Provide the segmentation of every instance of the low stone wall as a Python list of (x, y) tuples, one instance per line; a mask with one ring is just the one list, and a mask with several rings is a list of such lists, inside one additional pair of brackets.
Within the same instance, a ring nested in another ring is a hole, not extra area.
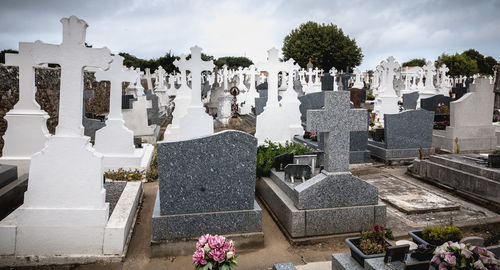
[[(47, 122), (47, 126), (50, 133), (54, 134), (58, 121), (59, 98), (60, 80), (60, 68), (55, 68), (41, 67), (35, 69), (35, 84), (37, 88), (36, 99), (42, 110), (46, 111), (50, 117)], [(0, 156), (1, 156), (4, 143), (3, 136), (7, 128), (7, 122), (4, 118), (5, 114), (17, 103), (19, 96), (18, 67), (8, 66), (0, 64)], [(85, 102), (85, 111), (97, 114), (106, 114), (109, 110), (109, 95), (110, 85), (108, 81), (96, 82), (93, 72), (84, 72), (84, 89), (90, 90), (94, 90), (94, 98), (90, 99)], [(125, 89), (128, 83), (124, 83), (121, 89)]]

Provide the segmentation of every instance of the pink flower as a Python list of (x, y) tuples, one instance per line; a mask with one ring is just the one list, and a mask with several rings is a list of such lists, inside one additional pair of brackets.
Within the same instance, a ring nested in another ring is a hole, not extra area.
[(214, 261), (219, 262), (219, 263), (224, 262), (226, 253), (221, 249), (214, 249), (209, 252), (208, 256), (214, 260)]
[(433, 264), (438, 264), (438, 266), (441, 262), (440, 257), (436, 255), (434, 256), (433, 257), (430, 262)]
[(216, 235), (214, 236), (213, 236), (208, 239), (208, 243), (210, 247), (210, 248), (214, 249), (215, 248), (222, 248), (224, 245), (225, 241), (225, 237), (223, 236)]
[(197, 243), (196, 244), (196, 248), (199, 249), (199, 248), (204, 246), (208, 241), (208, 240), (210, 237), (210, 235), (208, 234), (207, 234), (200, 236), (200, 237)]
[(451, 266), (455, 266), (456, 264), (456, 257), (452, 255), (446, 254), (448, 255), (445, 255), (444, 261), (448, 263)]
[(473, 254), (472, 252), (467, 249), (461, 249), (461, 254), (465, 256), (466, 258), (470, 258)]
[(194, 261), (196, 265), (206, 265), (207, 263), (207, 261), (205, 259), (205, 253), (203, 249), (197, 249), (195, 253), (193, 255), (193, 261)]

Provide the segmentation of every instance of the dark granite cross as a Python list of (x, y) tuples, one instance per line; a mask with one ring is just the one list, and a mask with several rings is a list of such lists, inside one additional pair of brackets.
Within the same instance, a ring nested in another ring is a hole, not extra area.
[(324, 140), (324, 153), (325, 151), (324, 162), (325, 170), (329, 172), (335, 172), (348, 171), (349, 167), (349, 159), (350, 131), (368, 131), (368, 112), (364, 109), (350, 109), (350, 92), (346, 91), (324, 91), (324, 109), (318, 110), (307, 110), (307, 125), (306, 130), (310, 132), (321, 132), (325, 133)]

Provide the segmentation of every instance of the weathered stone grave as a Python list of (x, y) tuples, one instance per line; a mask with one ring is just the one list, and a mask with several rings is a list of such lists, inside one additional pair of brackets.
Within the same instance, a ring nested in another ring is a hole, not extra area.
[(385, 114), (384, 140), (380, 142), (368, 139), (368, 148), (372, 155), (387, 162), (400, 161), (411, 161), (419, 156), (419, 148), (425, 156), (429, 153), (432, 142), (433, 123), (434, 113), (426, 110), (412, 110), (394, 114)]
[(325, 132), (325, 145), (324, 170), (303, 183), (299, 181), (292, 183), (286, 180), (283, 172), (276, 172), (273, 168), (270, 178), (263, 177), (257, 180), (257, 193), (280, 225), (288, 239), (299, 242), (304, 237), (327, 235), (360, 231), (370, 229), (376, 224), (385, 224), (385, 216), (386, 206), (378, 202), (378, 193), (377, 188), (352, 175), (348, 170), (349, 164), (349, 131), (354, 130), (367, 131), (367, 110), (349, 109), (349, 92), (343, 91), (325, 91), (325, 110), (308, 110), (307, 131)]
[(262, 211), (254, 199), (256, 168), (257, 141), (254, 136), (238, 131), (230, 130), (195, 139), (172, 142), (158, 142), (159, 188), (153, 213), (152, 230), (152, 243), (151, 247), (153, 256), (182, 255), (192, 254), (192, 243), (201, 235), (208, 233), (212, 234), (229, 235), (231, 239), (235, 240), (238, 249), (254, 245), (263, 245), (262, 220)]
[(418, 107), (417, 106), (419, 99), (419, 94), (416, 90), (415, 92), (413, 92), (405, 94), (402, 95), (403, 103), (403, 108), (406, 110), (414, 110)]

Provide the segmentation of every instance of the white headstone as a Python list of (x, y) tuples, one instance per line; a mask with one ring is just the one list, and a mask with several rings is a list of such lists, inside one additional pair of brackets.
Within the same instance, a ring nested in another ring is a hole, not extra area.
[(150, 68), (145, 68), (145, 73), (144, 78), (146, 79), (148, 90), (153, 90), (152, 79), (154, 77), (151, 73)]
[(364, 86), (363, 82), (361, 78), (361, 70), (357, 69), (354, 69), (355, 79), (355, 81), (352, 87), (353, 88), (355, 88), (362, 89)]

